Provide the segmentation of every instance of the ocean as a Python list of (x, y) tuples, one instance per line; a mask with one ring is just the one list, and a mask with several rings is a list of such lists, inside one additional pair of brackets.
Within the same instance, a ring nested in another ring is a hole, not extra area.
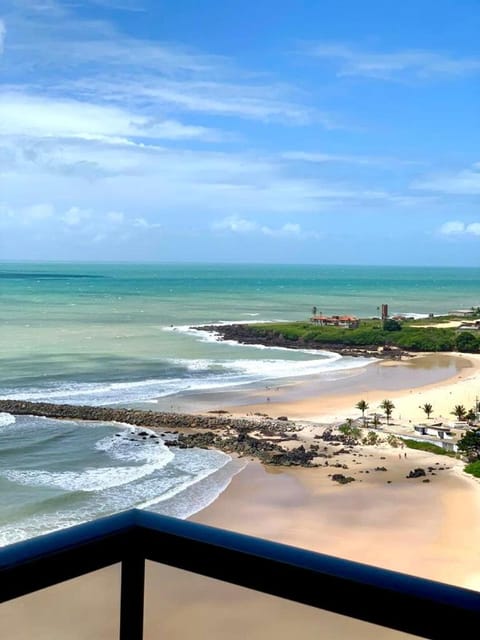
[[(480, 269), (461, 268), (371, 267), (296, 265), (64, 264), (4, 263), (0, 265), (0, 398), (9, 398), (82, 404), (155, 407), (157, 399), (172, 410), (184, 394), (266, 384), (313, 375), (342, 377), (365, 365), (365, 360), (323, 352), (300, 351), (217, 342), (212, 335), (190, 329), (200, 324), (307, 319), (314, 305), (323, 313), (349, 313), (366, 317), (376, 316), (381, 303), (389, 303), (390, 313), (427, 314), (480, 305)], [(135, 506), (186, 518), (214, 500), (244, 464), (216, 451), (188, 450), (139, 444), (125, 425), (65, 422), (0, 414), (0, 545)]]

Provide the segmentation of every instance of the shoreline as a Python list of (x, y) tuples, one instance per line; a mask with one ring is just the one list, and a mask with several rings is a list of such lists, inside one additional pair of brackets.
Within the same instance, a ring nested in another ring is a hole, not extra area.
[(455, 420), (452, 411), (455, 404), (462, 404), (468, 409), (474, 406), (480, 387), (480, 354), (459, 355), (455, 353), (441, 355), (461, 363), (447, 378), (422, 385), (414, 384), (408, 368), (416, 362), (421, 366), (424, 361), (432, 356), (428, 354), (420, 354), (413, 360), (406, 362), (383, 362), (378, 365), (387, 379), (392, 369), (403, 368), (408, 385), (403, 388), (381, 388), (382, 384), (366, 389), (360, 389), (355, 392), (320, 396), (307, 384), (299, 385), (296, 399), (289, 397), (287, 402), (284, 395), (272, 389), (269, 402), (253, 402), (249, 405), (227, 407), (233, 417), (254, 412), (265, 412), (269, 410), (282, 413), (288, 410), (291, 420), (305, 420), (322, 423), (335, 422), (349, 418), (358, 418), (362, 414), (354, 407), (360, 399), (364, 399), (369, 405), (367, 412), (382, 411), (377, 407), (386, 397), (394, 402), (393, 423), (429, 423), (421, 407), (426, 403), (431, 403), (434, 408), (430, 422)]
[[(236, 531), (320, 552), (480, 591), (480, 554), (477, 549), (480, 529), (480, 482), (462, 472), (462, 462), (420, 451), (396, 449), (385, 445), (371, 447), (360, 445), (328, 459), (329, 467), (304, 468), (263, 465), (244, 455), (248, 465), (234, 476), (214, 501), (190, 517), (192, 521)], [(148, 638), (175, 634), (191, 640), (211, 638), (216, 634), (228, 636), (234, 623), (244, 637), (261, 640), (267, 636), (287, 640), (298, 633), (311, 640), (318, 637), (319, 627), (326, 640), (336, 640), (340, 637), (354, 637), (360, 640), (407, 640), (410, 636), (197, 576), (167, 567), (147, 563), (145, 633)], [(119, 568), (112, 568), (0, 605), (3, 625), (15, 640), (25, 640), (35, 627), (37, 639), (96, 637), (103, 640), (118, 633), (118, 604)], [(287, 407), (289, 417), (302, 412), (311, 417), (328, 410), (328, 404), (314, 396), (303, 381), (286, 393), (287, 403), (270, 402), (267, 409)], [(419, 388), (415, 393), (426, 394), (457, 390), (462, 398), (465, 384), (476, 384), (480, 376), (480, 359), (467, 356), (473, 366), (465, 366), (447, 379)], [(345, 487), (332, 481), (329, 475), (337, 471), (334, 464), (348, 464), (348, 470), (340, 472), (354, 476), (356, 480)], [(303, 439), (325, 446), (329, 444), (315, 439), (319, 427), (311, 424), (303, 426)], [(351, 396), (339, 394), (332, 397), (338, 411), (351, 410)], [(410, 470), (419, 466), (434, 469), (426, 478), (404, 478)], [(388, 377), (396, 367), (409, 370), (403, 363), (385, 364), (378, 364)], [(400, 396), (411, 402), (409, 389), (396, 391), (395, 404), (402, 407)], [(59, 612), (53, 619), (45, 614), (53, 608)], [(222, 421), (222, 417), (205, 415), (198, 417)], [(80, 634), (72, 636), (72, 619)], [(249, 406), (238, 405), (239, 414)], [(237, 415), (229, 415), (228, 420), (237, 420)]]

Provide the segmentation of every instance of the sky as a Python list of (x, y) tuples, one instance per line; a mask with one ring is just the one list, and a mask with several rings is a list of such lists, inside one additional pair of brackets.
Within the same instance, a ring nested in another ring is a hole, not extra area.
[(469, 0), (207, 0), (0, 0), (0, 260), (156, 261), (476, 266), (480, 265), (480, 2)]

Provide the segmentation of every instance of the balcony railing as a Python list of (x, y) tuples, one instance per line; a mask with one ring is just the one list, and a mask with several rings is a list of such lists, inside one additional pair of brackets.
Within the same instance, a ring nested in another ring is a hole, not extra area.
[(248, 536), (138, 510), (133, 510), (8, 546), (0, 550), (0, 603), (117, 563), (122, 562), (120, 640), (141, 640), (143, 632), (144, 584), (145, 559), (153, 561), (368, 622), (427, 638), (451, 640), (476, 635), (480, 627), (480, 593), (336, 558)]

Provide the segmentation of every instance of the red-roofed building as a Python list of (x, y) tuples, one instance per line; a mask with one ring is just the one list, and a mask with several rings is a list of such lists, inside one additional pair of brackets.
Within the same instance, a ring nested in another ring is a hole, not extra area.
[(335, 315), (331, 316), (315, 315), (310, 318), (310, 321), (314, 324), (322, 326), (333, 326), (347, 328), (356, 328), (361, 324), (358, 318), (354, 316), (342, 315), (344, 316)]

